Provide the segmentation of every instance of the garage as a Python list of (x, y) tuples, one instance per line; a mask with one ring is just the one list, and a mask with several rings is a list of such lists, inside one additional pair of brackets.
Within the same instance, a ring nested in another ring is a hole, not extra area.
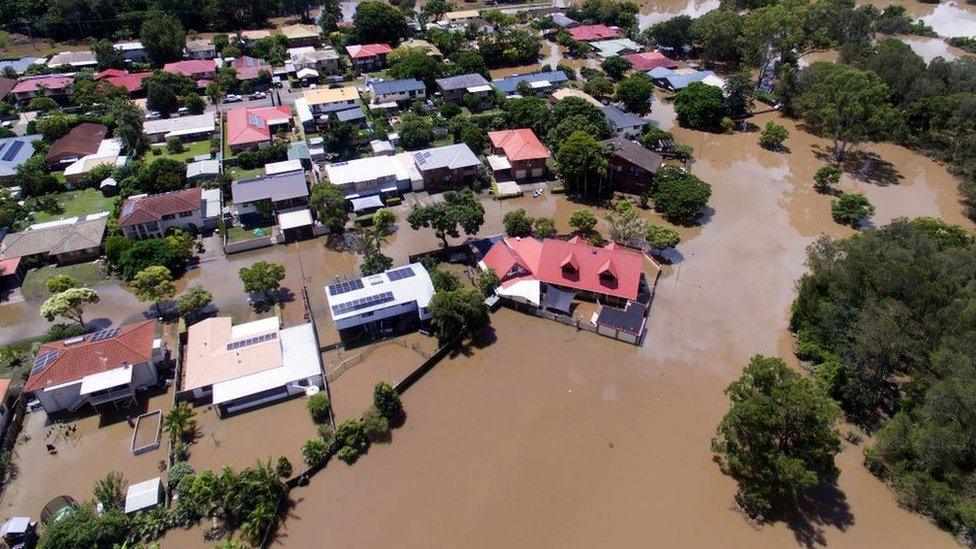
[(525, 170), (515, 170), (515, 174), (514, 175), (515, 179), (523, 179), (527, 176), (527, 171)]
[(532, 177), (540, 177), (544, 174), (545, 170), (544, 168), (534, 168), (531, 173), (532, 173)]

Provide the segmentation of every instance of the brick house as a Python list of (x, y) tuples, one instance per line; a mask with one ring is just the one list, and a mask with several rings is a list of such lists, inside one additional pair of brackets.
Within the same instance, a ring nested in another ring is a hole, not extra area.
[(531, 129), (523, 128), (489, 132), (488, 136), (491, 143), (492, 153), (488, 160), (497, 178), (506, 177), (517, 180), (542, 177), (547, 174), (546, 160), (551, 155)]

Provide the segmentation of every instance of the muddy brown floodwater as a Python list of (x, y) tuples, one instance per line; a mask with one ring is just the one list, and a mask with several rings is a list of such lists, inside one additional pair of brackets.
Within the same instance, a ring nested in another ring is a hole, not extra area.
[[(730, 508), (736, 484), (713, 462), (708, 442), (728, 404), (722, 391), (754, 353), (792, 357), (787, 320), (795, 282), (804, 269), (805, 246), (820, 234), (847, 236), (853, 231), (831, 222), (828, 198), (811, 190), (812, 173), (821, 165), (827, 143), (801, 131), (790, 121), (778, 120), (789, 128), (788, 153), (767, 152), (756, 146), (757, 132), (717, 136), (673, 128), (678, 139), (696, 147), (694, 172), (713, 184), (712, 212), (701, 229), (685, 232), (676, 262), (662, 276), (651, 311), (646, 343), (638, 348), (504, 309), (493, 315), (494, 342), (442, 362), (404, 396), (407, 424), (394, 432), (392, 444), (375, 446), (352, 467), (334, 461), (306, 487), (292, 492), (295, 503), (276, 542), (293, 548), (320, 544), (353, 547), (731, 547), (774, 547), (823, 544), (842, 547), (953, 547), (955, 541), (924, 518), (900, 508), (889, 490), (861, 466), (861, 449), (846, 443), (838, 461), (842, 471), (837, 488), (820, 492), (808, 521), (754, 528)], [(866, 192), (877, 206), (876, 224), (901, 216), (936, 215), (971, 228), (956, 194), (956, 181), (940, 165), (895, 145), (872, 145), (849, 163), (841, 188)], [(533, 214), (562, 217), (573, 208), (559, 201), (524, 199), (498, 207), (530, 207)], [(394, 255), (429, 243), (428, 235), (406, 231), (390, 244)], [(653, 118), (667, 123), (668, 111), (659, 101)], [(779, 115), (769, 113), (752, 120), (760, 126)], [(342, 377), (333, 390), (342, 391)]]

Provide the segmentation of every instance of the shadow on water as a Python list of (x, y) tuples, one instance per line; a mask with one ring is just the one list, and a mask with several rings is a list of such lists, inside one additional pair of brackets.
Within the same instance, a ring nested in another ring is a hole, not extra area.
[(837, 163), (833, 152), (829, 147), (813, 146), (814, 155), (820, 160), (829, 163), (836, 163), (848, 174), (857, 181), (864, 183), (880, 186), (899, 185), (904, 177), (891, 162), (883, 159), (874, 152), (862, 151), (854, 151), (848, 152), (843, 160)]
[(855, 521), (845, 494), (834, 484), (822, 483), (810, 492), (810, 504), (791, 516), (785, 518), (786, 523), (794, 535), (797, 542), (804, 547), (809, 548), (826, 545), (827, 541), (824, 532), (826, 528), (834, 528), (843, 532), (849, 529)]

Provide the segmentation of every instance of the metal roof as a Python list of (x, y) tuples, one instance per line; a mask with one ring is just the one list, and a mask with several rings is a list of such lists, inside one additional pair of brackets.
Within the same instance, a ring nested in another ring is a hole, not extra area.
[(451, 90), (464, 89), (487, 85), (490, 83), (481, 74), (475, 73), (470, 73), (444, 78), (440, 78), (435, 81), (439, 89), (444, 90)]
[(421, 171), (445, 168), (453, 170), (480, 165), (480, 161), (465, 143), (456, 144), (419, 150), (411, 153), (417, 166)]
[(308, 196), (309, 192), (304, 171), (295, 171), (279, 174), (233, 181), (231, 190), (234, 203), (240, 204), (269, 199), (274, 202), (301, 197)]
[(521, 75), (513, 76), (498, 80), (493, 81), (494, 85), (505, 93), (512, 93), (516, 91), (519, 84), (524, 81), (530, 84), (534, 82), (546, 82), (552, 85), (557, 85), (567, 82), (569, 79), (563, 71), (550, 71)]
[(411, 91), (421, 91), (425, 89), (424, 85), (420, 80), (412, 79), (407, 79), (380, 81), (371, 82), (369, 85), (375, 95), (380, 95), (405, 93)]
[(621, 109), (613, 105), (608, 105), (601, 108), (604, 114), (614, 129), (617, 131), (633, 127), (641, 126), (649, 124), (649, 121), (633, 113)]

